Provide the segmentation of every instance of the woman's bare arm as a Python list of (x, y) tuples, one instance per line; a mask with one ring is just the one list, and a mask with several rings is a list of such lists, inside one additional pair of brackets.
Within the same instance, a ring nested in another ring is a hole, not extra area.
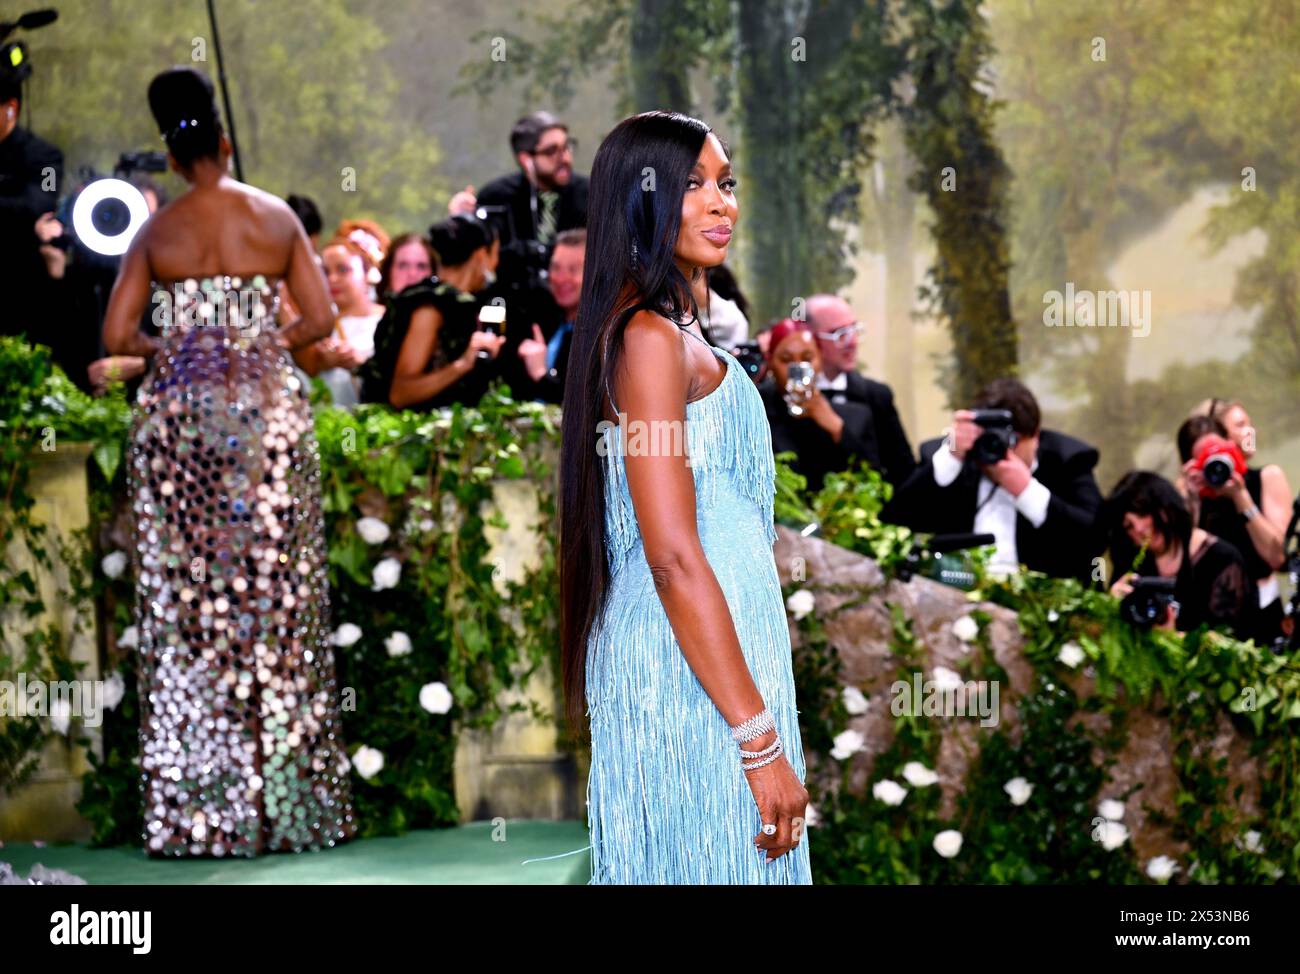
[(307, 346), (329, 335), (334, 325), (334, 313), (324, 278), (315, 262), (310, 242), (300, 224), (294, 219), (294, 236), (286, 281), (289, 290), (301, 313), (299, 320), (279, 330), (280, 343), (291, 350)]
[(110, 295), (103, 326), (103, 340), (109, 354), (149, 358), (158, 351), (159, 340), (141, 333), (139, 324), (151, 294), (151, 277), (147, 254), (147, 231), (138, 233), (126, 252)]
[(442, 321), (440, 313), (434, 307), (424, 307), (416, 310), (413, 314), (397, 360), (389, 394), (390, 404), (396, 408), (404, 408), (427, 401), (462, 378), (473, 366), (471, 362), (467, 367), (464, 356), (431, 373), (423, 371), (433, 356)]
[[(625, 462), (629, 489), (654, 583), (684, 657), (728, 724), (736, 725), (764, 709), (765, 704), (745, 660), (724, 593), (704, 553), (696, 526), (695, 483), (685, 456), (627, 456)], [(685, 407), (691, 376), (688, 357), (678, 327), (657, 314), (643, 310), (632, 318), (624, 334), (624, 353), (614, 379), (615, 397), (629, 424), (665, 421), (676, 426), (658, 427), (685, 431)], [(749, 747), (766, 745), (775, 737), (770, 731)], [(634, 370), (626, 367), (628, 361), (636, 362)]]

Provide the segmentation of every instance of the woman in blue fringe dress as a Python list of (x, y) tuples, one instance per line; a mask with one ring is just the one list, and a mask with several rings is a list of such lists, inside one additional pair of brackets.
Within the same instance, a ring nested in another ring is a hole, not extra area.
[(701, 337), (693, 294), (702, 274), (725, 260), (738, 212), (728, 148), (702, 121), (673, 112), (647, 112), (624, 120), (606, 137), (595, 156), (590, 187), (587, 261), (563, 408), (560, 521), (563, 676), (568, 717), (574, 727), (589, 718), (592, 758), (588, 786), (592, 884), (810, 884), (811, 878), (804, 818), (808, 801), (786, 616), (773, 554), (774, 461), (761, 396), (737, 360)]

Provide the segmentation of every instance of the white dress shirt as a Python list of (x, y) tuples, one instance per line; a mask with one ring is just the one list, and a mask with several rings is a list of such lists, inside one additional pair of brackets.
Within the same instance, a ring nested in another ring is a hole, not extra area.
[[(977, 507), (972, 528), (973, 533), (989, 533), (995, 536), (996, 549), (989, 567), (1001, 571), (1016, 571), (1020, 566), (1016, 543), (1016, 514), (1021, 514), (1036, 528), (1041, 526), (1046, 518), (1051, 495), (1048, 488), (1032, 476), (1027, 487), (1017, 497), (982, 474), (977, 490)], [(944, 487), (955, 481), (963, 466), (963, 461), (955, 456), (946, 443), (933, 453), (932, 465), (937, 486)], [(1036, 456), (1030, 469), (1031, 473), (1039, 467)]]

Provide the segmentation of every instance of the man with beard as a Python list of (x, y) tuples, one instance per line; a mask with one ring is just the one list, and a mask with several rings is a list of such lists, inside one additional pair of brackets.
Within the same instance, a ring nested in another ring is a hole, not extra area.
[(570, 138), (566, 124), (548, 111), (537, 111), (518, 120), (510, 134), (511, 148), (519, 168), (515, 173), (492, 180), (476, 193), (472, 185), (457, 193), (448, 204), (452, 215), (487, 208), (484, 217), (493, 221), (500, 236), (500, 256), (495, 278), (479, 296), (482, 303), (503, 302), (507, 305), (506, 344), (500, 357), (503, 376), (516, 395), (528, 395), (533, 384), (518, 350), (523, 343), (533, 339), (532, 323), (542, 320), (555, 308), (545, 279), (557, 238), (562, 231), (586, 227), (589, 179), (572, 171), (576, 140)]

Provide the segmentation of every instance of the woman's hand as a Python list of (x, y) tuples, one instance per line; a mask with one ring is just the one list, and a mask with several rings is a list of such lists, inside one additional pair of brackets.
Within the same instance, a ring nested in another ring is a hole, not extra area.
[(489, 331), (479, 330), (471, 333), (469, 344), (458, 360), (467, 371), (472, 370), (478, 360), (477, 353), (480, 349), (489, 352), (491, 358), (496, 358), (506, 339)]
[(523, 361), (529, 376), (535, 381), (540, 381), (546, 372), (547, 343), (539, 326), (535, 322), (532, 326), (532, 337), (521, 342), (518, 349), (518, 355)]
[[(768, 850), (764, 863), (769, 863), (795, 848), (803, 837), (809, 796), (783, 752), (776, 760), (761, 768), (751, 771), (742, 771), (747, 780), (764, 824), (774, 824), (778, 827), (773, 835), (757, 834), (754, 838), (756, 848)], [(776, 735), (770, 733), (744, 744), (746, 750), (762, 750)]]
[(88, 378), (97, 395), (104, 393), (111, 382), (128, 381), (144, 373), (146, 362), (144, 358), (136, 356), (110, 356), (93, 361), (87, 368)]
[(319, 342), (320, 358), (322, 365), (322, 369), (339, 367), (350, 371), (356, 368), (366, 360), (367, 356), (356, 349), (345, 340), (333, 335)]
[(1136, 573), (1132, 572), (1128, 572), (1119, 578), (1110, 588), (1110, 594), (1118, 598), (1122, 598), (1128, 595), (1133, 589), (1132, 581), (1136, 577)]

